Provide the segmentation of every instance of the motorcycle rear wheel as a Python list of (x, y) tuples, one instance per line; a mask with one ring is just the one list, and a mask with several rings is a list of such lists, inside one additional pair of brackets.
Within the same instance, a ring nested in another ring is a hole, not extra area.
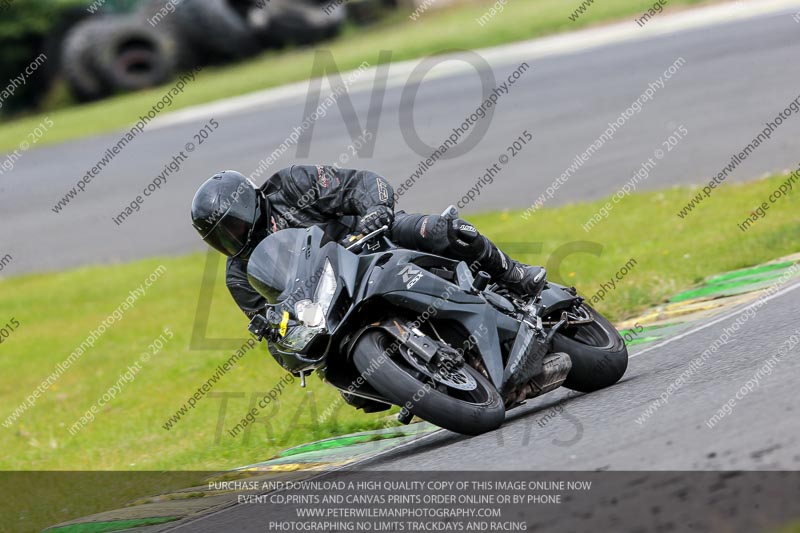
[(501, 396), (495, 387), (478, 371), (466, 365), (462, 368), (477, 382), (476, 389), (469, 391), (453, 389), (440, 384), (435, 388), (425, 388), (426, 376), (410, 365), (397, 353), (390, 357), (387, 350), (393, 338), (381, 330), (365, 332), (353, 349), (353, 361), (365, 380), (376, 390), (396, 405), (406, 406), (411, 413), (438, 426), (461, 434), (476, 435), (497, 429), (504, 422), (505, 410)]
[(593, 392), (614, 385), (623, 377), (627, 368), (629, 355), (624, 340), (612, 324), (587, 304), (581, 304), (594, 320), (589, 324), (577, 326), (560, 331), (553, 337), (552, 352), (566, 352), (572, 360), (572, 368), (562, 386), (583, 393)]

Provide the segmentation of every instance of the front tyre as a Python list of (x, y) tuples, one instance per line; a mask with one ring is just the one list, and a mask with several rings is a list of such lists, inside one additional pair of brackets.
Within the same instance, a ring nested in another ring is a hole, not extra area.
[(476, 387), (469, 391), (453, 389), (432, 380), (406, 362), (401, 355), (395, 352), (391, 358), (387, 351), (392, 339), (385, 331), (373, 330), (364, 333), (353, 349), (353, 360), (359, 372), (374, 389), (397, 405), (410, 407), (409, 411), (423, 419), (445, 429), (462, 434), (476, 435), (497, 429), (504, 421), (505, 411), (501, 396), (493, 385), (478, 371), (466, 365), (461, 370), (475, 381)]
[(572, 390), (587, 393), (611, 386), (618, 382), (624, 375), (628, 364), (628, 351), (623, 339), (613, 325), (588, 305), (582, 303), (583, 311), (588, 312), (593, 319), (592, 323), (562, 329), (554, 336), (552, 352), (566, 352), (572, 360), (572, 368), (562, 386)]

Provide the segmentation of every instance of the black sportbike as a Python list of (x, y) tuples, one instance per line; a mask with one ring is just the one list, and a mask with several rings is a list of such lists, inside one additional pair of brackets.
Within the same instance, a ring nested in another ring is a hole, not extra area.
[(575, 289), (547, 282), (539, 294), (519, 296), (497, 286), (484, 271), (473, 276), (467, 263), (397, 247), (385, 236), (386, 227), (346, 244), (326, 241), (319, 227), (304, 229), (285, 229), (268, 236), (252, 253), (248, 267), (249, 282), (272, 304), (265, 315), (255, 316), (249, 330), (260, 339), (267, 337), (271, 353), (284, 368), (299, 376), (304, 387), (306, 374), (316, 371), (322, 379), (342, 391), (349, 402), (371, 413), (400, 405), (399, 421), (407, 424), (414, 415), (446, 429), (463, 434), (480, 434), (500, 427), (506, 410), (562, 386), (581, 392), (591, 392), (617, 383), (626, 371), (629, 355), (618, 330), (579, 297)]

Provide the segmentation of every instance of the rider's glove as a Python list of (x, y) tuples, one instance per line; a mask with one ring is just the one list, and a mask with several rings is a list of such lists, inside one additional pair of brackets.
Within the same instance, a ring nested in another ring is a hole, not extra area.
[(365, 235), (377, 230), (385, 225), (391, 228), (394, 218), (394, 213), (392, 209), (383, 205), (371, 207), (361, 219), (359, 225), (359, 232)]

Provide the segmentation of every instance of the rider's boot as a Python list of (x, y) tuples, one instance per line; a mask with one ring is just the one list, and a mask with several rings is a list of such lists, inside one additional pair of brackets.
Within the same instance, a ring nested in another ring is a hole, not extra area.
[(543, 267), (527, 265), (512, 259), (487, 239), (488, 245), (488, 253), (480, 260), (481, 268), (493, 277), (499, 285), (522, 296), (538, 296), (543, 289), (546, 279), (546, 271)]
[(544, 286), (546, 279), (546, 271), (543, 267), (527, 265), (512, 259), (486, 237), (482, 235), (471, 225), (460, 219), (456, 219), (451, 221), (449, 230), (451, 241), (462, 246), (465, 251), (469, 250), (473, 262), (470, 266), (474, 272), (482, 270), (489, 274), (499, 285), (522, 296), (538, 296)]

